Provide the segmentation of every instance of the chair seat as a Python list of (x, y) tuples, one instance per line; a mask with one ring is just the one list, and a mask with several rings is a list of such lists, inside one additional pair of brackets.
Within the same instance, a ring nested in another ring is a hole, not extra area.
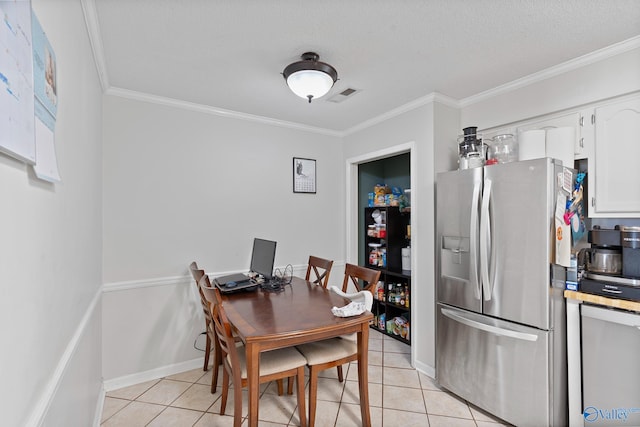
[[(293, 347), (288, 348), (278, 349), (269, 351), (261, 352), (259, 365), (260, 367), (260, 376), (265, 376), (306, 365), (308, 360), (302, 354)], [(238, 357), (241, 369), (241, 379), (247, 379), (246, 356), (244, 345), (237, 345), (238, 353)], [(227, 359), (231, 365), (230, 357), (228, 355)]]
[(316, 342), (309, 343), (297, 346), (295, 347), (305, 356), (307, 365), (316, 365), (325, 363), (351, 356), (357, 353), (357, 343), (353, 341), (337, 337)]

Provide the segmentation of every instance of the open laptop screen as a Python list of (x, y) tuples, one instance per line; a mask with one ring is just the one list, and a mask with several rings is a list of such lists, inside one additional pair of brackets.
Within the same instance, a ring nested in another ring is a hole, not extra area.
[(270, 280), (273, 278), (273, 271), (276, 248), (276, 242), (257, 238), (254, 238), (250, 270), (255, 273), (261, 274), (265, 279)]

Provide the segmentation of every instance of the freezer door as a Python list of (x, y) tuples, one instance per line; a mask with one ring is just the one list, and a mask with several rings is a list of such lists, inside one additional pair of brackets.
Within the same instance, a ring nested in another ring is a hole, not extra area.
[(566, 406), (566, 397), (554, 395), (550, 381), (555, 376), (550, 356), (551, 332), (531, 328), (438, 304), (437, 308), (436, 355), (436, 379), (440, 385), (473, 404), (510, 423), (519, 426), (553, 426), (566, 425), (566, 412), (556, 410), (553, 405)]
[(481, 209), (480, 243), (481, 275), (483, 283), (484, 297), (483, 312), (492, 316), (544, 329), (550, 329), (550, 306), (549, 301), (551, 248), (555, 199), (554, 183), (556, 166), (549, 158), (489, 166), (485, 167), (483, 199)]
[(482, 168), (475, 168), (466, 170), (442, 173), (437, 176), (436, 204), (437, 208), (437, 248), (436, 252), (437, 262), (437, 300), (459, 307), (480, 312), (482, 307), (479, 274), (478, 251), (479, 207), (481, 194)]

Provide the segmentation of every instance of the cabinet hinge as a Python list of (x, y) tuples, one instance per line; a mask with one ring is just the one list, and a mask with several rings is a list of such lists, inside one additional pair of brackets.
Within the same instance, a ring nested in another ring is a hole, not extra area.
[(594, 207), (595, 207), (595, 197), (592, 197), (591, 200), (591, 206)]
[(584, 126), (584, 116), (580, 116), (579, 122), (579, 126), (582, 127)]

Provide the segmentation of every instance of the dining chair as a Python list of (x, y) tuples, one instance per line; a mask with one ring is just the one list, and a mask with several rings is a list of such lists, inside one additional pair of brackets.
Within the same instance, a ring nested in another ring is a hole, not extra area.
[[(209, 306), (199, 285), (199, 281), (205, 274), (204, 270), (198, 268), (197, 262), (193, 261), (189, 267), (199, 294), (205, 320), (206, 342), (203, 371), (207, 371), (208, 367), (212, 342), (216, 346), (214, 337), (215, 333), (211, 320), (211, 314), (209, 311)], [(216, 364), (214, 367), (214, 374), (217, 378), (217, 372), (218, 368)]]
[[(309, 370), (309, 426), (313, 427), (315, 423), (315, 416), (317, 401), (317, 385), (319, 372), (334, 367), (338, 367), (338, 380), (343, 383), (342, 365), (358, 360), (357, 341), (350, 336), (342, 336), (300, 345), (296, 348), (305, 356)], [(379, 280), (381, 272), (351, 264), (346, 264), (342, 290), (342, 295), (346, 296), (350, 282), (356, 286), (356, 294), (361, 296), (367, 310), (370, 311), (373, 303), (372, 291)], [(362, 292), (371, 292), (371, 297), (365, 297)]]
[[(199, 281), (199, 290), (205, 302), (208, 312), (212, 314), (210, 307), (221, 303), (220, 294), (219, 290), (212, 285), (208, 276), (209, 275), (204, 274)], [(214, 343), (214, 362), (211, 386), (211, 392), (212, 394), (216, 392), (219, 366), (223, 364), (221, 349), (217, 333), (213, 325), (213, 320), (211, 320), (210, 329), (212, 332), (212, 340)], [(284, 395), (284, 385), (282, 379), (277, 379), (277, 391), (279, 396)], [(293, 394), (293, 383), (289, 380), (288, 394)], [(234, 334), (234, 339), (237, 344), (241, 343), (241, 339)]]
[(322, 285), (325, 289), (327, 286), (331, 270), (333, 264), (333, 260), (329, 260), (318, 257), (312, 255), (309, 256), (308, 265), (306, 273), (305, 280), (310, 281), (311, 273), (313, 270), (315, 278), (312, 282), (316, 284)]
[[(248, 380), (245, 348), (241, 343), (237, 343), (233, 336), (231, 327), (220, 299), (220, 294), (218, 288), (209, 288), (214, 295), (210, 297), (219, 302), (211, 305), (212, 317), (216, 333), (219, 339), (223, 360), (223, 375), (222, 396), (220, 410), (220, 415), (224, 415), (226, 408), (229, 386), (229, 379), (232, 378), (234, 398), (234, 427), (240, 427), (242, 420), (242, 389), (248, 386)], [(308, 360), (294, 347), (287, 347), (260, 353), (259, 370), (259, 382), (264, 383), (291, 377), (296, 377), (297, 395), (300, 423), (302, 427), (307, 427), (304, 390), (305, 386), (304, 372)]]

